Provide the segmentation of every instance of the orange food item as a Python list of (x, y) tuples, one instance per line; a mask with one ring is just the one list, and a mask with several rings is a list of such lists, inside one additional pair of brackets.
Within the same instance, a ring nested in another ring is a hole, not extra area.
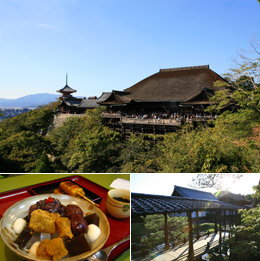
[(78, 196), (80, 194), (85, 195), (85, 193), (83, 189), (77, 185), (73, 183), (70, 181), (64, 181), (66, 182), (61, 182), (60, 185), (60, 189), (62, 190), (69, 195), (74, 196)]
[(68, 255), (68, 251), (65, 247), (63, 240), (60, 238), (56, 238), (52, 239), (46, 239), (41, 242), (37, 249), (37, 257), (44, 259), (47, 259), (58, 260), (67, 255)]
[(37, 248), (36, 253), (37, 257), (38, 257), (42, 259), (46, 259), (50, 260), (51, 258), (51, 257), (47, 252), (47, 248), (50, 240), (48, 239), (44, 240), (39, 244), (39, 246)]
[(71, 231), (71, 222), (69, 218), (65, 217), (58, 217), (56, 220), (56, 224), (58, 234), (59, 232), (59, 237), (64, 238), (70, 238), (70, 240), (73, 236), (72, 232)]
[(39, 209), (32, 211), (29, 226), (29, 228), (36, 232), (43, 233), (48, 233), (52, 234), (56, 233), (56, 227), (55, 222), (57, 218), (57, 217), (61, 216), (57, 213), (50, 213), (47, 211)]

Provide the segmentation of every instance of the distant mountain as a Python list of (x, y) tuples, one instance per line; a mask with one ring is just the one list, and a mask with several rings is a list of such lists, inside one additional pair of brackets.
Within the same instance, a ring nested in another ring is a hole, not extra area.
[(56, 101), (59, 96), (60, 95), (55, 94), (43, 93), (38, 93), (40, 94), (35, 94), (29, 95), (15, 99), (10, 99), (0, 98), (0, 108), (34, 108), (40, 105), (44, 105), (49, 103), (52, 102)]

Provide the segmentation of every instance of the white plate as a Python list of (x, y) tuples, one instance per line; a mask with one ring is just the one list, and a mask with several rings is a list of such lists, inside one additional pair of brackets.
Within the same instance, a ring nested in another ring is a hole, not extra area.
[(17, 218), (23, 218), (27, 216), (29, 211), (29, 207), (34, 204), (38, 201), (52, 197), (58, 199), (64, 205), (73, 204), (77, 205), (82, 209), (84, 213), (89, 212), (89, 206), (94, 207), (91, 211), (98, 215), (100, 220), (99, 225), (101, 232), (101, 234), (91, 247), (91, 251), (75, 256), (71, 257), (63, 258), (60, 260), (67, 261), (78, 261), (83, 260), (99, 251), (103, 247), (107, 240), (110, 232), (110, 228), (109, 223), (104, 213), (100, 209), (83, 199), (67, 195), (53, 194), (43, 194), (41, 195), (33, 196), (22, 200), (9, 207), (4, 214), (0, 222), (0, 233), (3, 240), (6, 245), (14, 252), (19, 256), (27, 260), (35, 260), (44, 261), (44, 259), (39, 259), (27, 253), (26, 251), (22, 250), (13, 243), (15, 238), (7, 231), (8, 227), (12, 226), (14, 222)]

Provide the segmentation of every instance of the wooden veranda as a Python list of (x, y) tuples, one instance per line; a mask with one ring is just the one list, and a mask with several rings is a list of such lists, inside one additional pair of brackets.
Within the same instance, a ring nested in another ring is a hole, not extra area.
[[(194, 259), (193, 237), (192, 222), (192, 213), (195, 212), (196, 214), (196, 237), (199, 238), (199, 218), (198, 211), (210, 211), (215, 213), (215, 232), (219, 231), (219, 248), (221, 253), (222, 237), (222, 223), (225, 230), (226, 228), (227, 222), (230, 227), (234, 225), (239, 223), (238, 210), (243, 207), (236, 205), (217, 200), (209, 200), (185, 198), (183, 197), (170, 196), (152, 195), (148, 194), (132, 193), (131, 196), (131, 207), (132, 217), (137, 216), (143, 216), (156, 214), (160, 214), (164, 215), (164, 219), (165, 247), (167, 250), (169, 248), (168, 225), (168, 214), (173, 213), (181, 213), (186, 212), (188, 218), (189, 234), (189, 243), (188, 260), (193, 261)], [(226, 216), (227, 210), (229, 213), (229, 223)], [(217, 224), (219, 224), (219, 229), (217, 229)]]

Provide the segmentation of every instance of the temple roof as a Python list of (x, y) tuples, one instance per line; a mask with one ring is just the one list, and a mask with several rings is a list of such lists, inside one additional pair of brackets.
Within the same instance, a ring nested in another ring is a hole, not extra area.
[[(185, 103), (192, 102), (196, 104), (202, 102), (202, 104), (210, 102), (206, 99), (205, 93), (202, 95), (202, 90), (209, 90), (213, 93), (221, 88), (214, 86), (214, 82), (219, 81), (226, 82), (222, 77), (209, 68), (209, 64), (203, 66), (186, 67), (167, 69), (160, 69), (160, 71), (148, 77), (119, 93), (112, 91), (106, 98), (102, 100), (102, 104), (128, 103), (132, 101), (137, 102), (187, 102)], [(191, 99), (197, 97), (196, 101), (191, 101)], [(203, 96), (203, 100), (199, 100), (200, 96)], [(113, 99), (110, 97), (113, 93)]]
[(106, 98), (107, 100), (109, 96), (110, 98), (111, 92), (103, 92), (99, 98), (98, 99), (99, 102), (102, 102), (106, 100)]
[(204, 104), (208, 104), (212, 102), (209, 99), (214, 96), (214, 91), (212, 89), (208, 89), (204, 87), (197, 93), (196, 93), (188, 99), (186, 101), (182, 102), (182, 105), (187, 105)]
[(63, 102), (68, 106), (72, 106), (80, 108), (90, 109), (91, 108), (95, 108), (99, 106), (99, 104), (97, 104), (97, 98), (96, 100), (94, 99), (79, 98), (73, 97), (62, 97), (62, 102)]
[(88, 109), (95, 108), (99, 106), (99, 104), (97, 104), (97, 100), (91, 99), (83, 99), (80, 105), (79, 104), (79, 108), (84, 108)]
[(172, 192), (172, 196), (177, 196), (189, 198), (194, 199), (200, 199), (205, 200), (218, 201), (218, 199), (210, 193), (208, 192), (192, 189), (179, 186), (175, 185), (174, 187), (174, 191)]
[(98, 100), (98, 103), (101, 104), (124, 104), (129, 103), (131, 102), (131, 98), (129, 96), (129, 92), (121, 91), (112, 90), (114, 91), (107, 93), (103, 93)]
[(243, 207), (232, 204), (220, 201), (212, 200), (201, 200), (182, 197), (154, 195), (137, 193), (131, 193), (131, 207), (132, 215), (138, 216), (142, 215), (159, 214), (165, 214), (177, 212), (179, 213), (187, 211), (193, 211), (214, 210), (237, 210)]
[(201, 91), (202, 87), (210, 89), (214, 91), (217, 90), (213, 83), (218, 80), (224, 81), (220, 76), (210, 69), (208, 65), (207, 66), (185, 67), (169, 69), (161, 69), (158, 73), (154, 74), (147, 78), (141, 81), (129, 88), (125, 90), (131, 93), (130, 95), (131, 99), (138, 101), (176, 101), (183, 102), (189, 99), (196, 94)]
[(65, 87), (61, 88), (63, 89), (57, 90), (57, 92), (64, 93), (73, 93), (78, 91), (74, 89), (73, 89), (66, 84)]

